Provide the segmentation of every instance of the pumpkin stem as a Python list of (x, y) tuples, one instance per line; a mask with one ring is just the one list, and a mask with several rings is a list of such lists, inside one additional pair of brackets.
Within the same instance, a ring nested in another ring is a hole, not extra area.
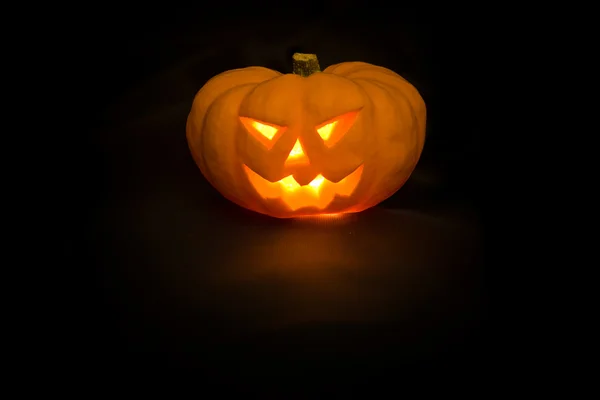
[(299, 75), (303, 77), (307, 77), (316, 72), (320, 72), (320, 68), (318, 60), (316, 54), (294, 53), (293, 56), (293, 73)]

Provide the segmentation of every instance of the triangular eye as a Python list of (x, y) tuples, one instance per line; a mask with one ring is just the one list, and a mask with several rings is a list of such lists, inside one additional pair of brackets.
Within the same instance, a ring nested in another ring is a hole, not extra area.
[(317, 129), (318, 132), (322, 139), (326, 141), (330, 138), (334, 128), (338, 123), (337, 119), (336, 121), (331, 122)]
[(284, 132), (286, 128), (272, 124), (246, 117), (240, 117), (240, 120), (248, 132), (251, 134), (268, 149), (272, 148), (275, 142), (276, 138), (280, 136)]
[(330, 147), (336, 144), (348, 131), (354, 123), (358, 115), (359, 111), (352, 111), (329, 120), (316, 127), (317, 132), (324, 142), (327, 147)]

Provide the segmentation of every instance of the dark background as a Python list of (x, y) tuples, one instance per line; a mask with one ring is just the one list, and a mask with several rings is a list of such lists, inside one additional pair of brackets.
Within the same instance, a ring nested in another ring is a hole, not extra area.
[[(433, 18), (428, 6), (408, 7), (394, 3), (379, 7), (341, 1), (299, 6), (289, 5), (257, 10), (253, 5), (170, 8), (168, 4), (146, 5), (143, 9), (129, 10), (104, 6), (91, 7), (72, 23), (80, 37), (72, 40), (66, 74), (73, 79), (72, 123), (80, 133), (72, 144), (77, 161), (74, 230), (66, 244), (78, 267), (71, 277), (73, 293), (66, 310), (73, 326), (65, 337), (74, 345), (78, 362), (124, 371), (186, 367), (200, 368), (203, 375), (234, 382), (280, 382), (289, 389), (298, 379), (362, 384), (381, 376), (396, 376), (408, 368), (432, 368), (445, 374), (482, 372), (489, 352), (486, 271), (483, 256), (483, 221), (481, 213), (478, 106), (482, 78), (476, 74), (478, 50), (474, 24), (458, 13), (451, 19)], [(291, 56), (294, 51), (317, 53), (322, 68), (344, 61), (363, 61), (391, 68), (416, 85), (428, 107), (427, 141), (420, 163), (407, 184), (389, 200), (368, 211), (337, 220), (280, 221), (251, 213), (225, 201), (202, 177), (187, 148), (184, 125), (194, 95), (209, 78), (226, 70), (255, 64), (291, 73)]]

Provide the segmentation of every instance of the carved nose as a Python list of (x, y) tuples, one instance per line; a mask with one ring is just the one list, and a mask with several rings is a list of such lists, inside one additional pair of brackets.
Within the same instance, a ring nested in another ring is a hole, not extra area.
[(309, 160), (302, 147), (300, 143), (299, 139), (297, 139), (294, 146), (290, 152), (285, 162), (285, 166), (289, 166), (294, 165), (294, 166), (301, 165), (309, 165)]
[(311, 168), (307, 168), (309, 169), (303, 169), (298, 171), (293, 174), (293, 177), (299, 185), (303, 186), (307, 185), (315, 179), (318, 175), (318, 173)]

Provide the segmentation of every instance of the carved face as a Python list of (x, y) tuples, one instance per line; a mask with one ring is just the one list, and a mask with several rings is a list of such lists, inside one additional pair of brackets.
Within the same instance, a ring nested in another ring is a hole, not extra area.
[(306, 78), (291, 74), (284, 75), (264, 68), (254, 67), (226, 72), (214, 78), (203, 87), (194, 100), (187, 127), (188, 142), (197, 163), (209, 182), (228, 198), (240, 205), (255, 211), (281, 218), (306, 215), (355, 212), (371, 207), (394, 193), (408, 178), (418, 159), (423, 146), (425, 122), (424, 104), (416, 89), (398, 75), (386, 69), (363, 63), (343, 63)]
[[(343, 148), (344, 138), (355, 124), (361, 110), (357, 109), (316, 123), (315, 119), (301, 113), (290, 113), (288, 118), (279, 119), (287, 123), (283, 126), (249, 117), (240, 117), (240, 121), (250, 137), (240, 141), (241, 151), (244, 156), (244, 171), (256, 192), (264, 199), (278, 199), (294, 212), (301, 209), (312, 210), (317, 213), (325, 209), (338, 197), (350, 197), (355, 190), (362, 175), (364, 158), (360, 146), (356, 146), (355, 157), (344, 157), (344, 152), (352, 152), (352, 149)], [(354, 129), (355, 143), (362, 141), (363, 137)], [(337, 158), (337, 163), (330, 161)]]

